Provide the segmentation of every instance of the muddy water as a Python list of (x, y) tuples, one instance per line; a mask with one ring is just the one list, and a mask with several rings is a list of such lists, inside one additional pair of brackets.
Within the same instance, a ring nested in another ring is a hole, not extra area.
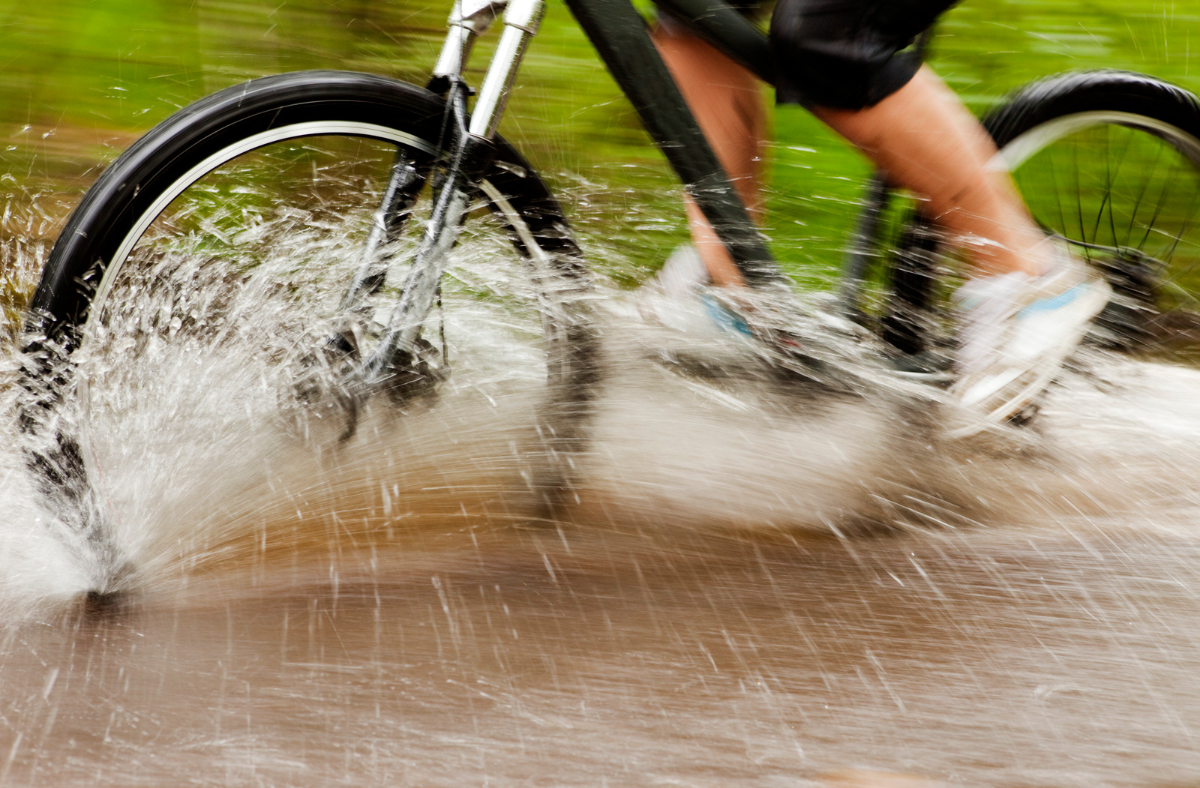
[[(534, 521), (521, 458), (538, 393), (516, 384), (459, 386), (434, 407), (403, 412), (377, 404), (350, 444), (258, 417), (217, 449), (190, 450), (186, 425), (132, 450), (106, 484), (120, 536), (142, 573), (123, 607), (96, 616), (70, 601), (81, 571), (52, 538), (30, 492), (7, 486), (7, 624), (0, 649), (0, 783), (16, 785), (806, 785), (845, 767), (868, 768), (968, 785), (1191, 785), (1200, 773), (1200, 698), (1193, 679), (1200, 662), (1200, 535), (1196, 530), (1200, 372), (1086, 355), (1031, 428), (990, 444), (945, 445), (894, 391), (861, 398), (796, 393), (750, 376), (698, 380), (661, 361), (662, 334), (610, 317), (606, 334), (608, 374), (572, 509), (559, 522)], [(162, 480), (164, 455), (189, 473)]]
[(19, 735), (8, 749), (6, 784), (449, 785), (587, 784), (796, 785), (826, 769), (856, 765), (927, 774), (967, 785), (1187, 785), (1199, 769), (1192, 733), (1200, 710), (1191, 688), (1196, 667), (1195, 544), (1173, 536), (1089, 542), (1061, 539), (891, 540), (846, 550), (713, 537), (659, 541), (617, 536), (514, 534), (503, 548), (453, 550), (420, 557), (384, 550), (360, 561), (249, 575), (235, 571), (193, 582), (187, 593), (150, 593), (135, 610), (105, 623), (29, 624), (5, 643), (4, 717)]
[[(522, 375), (500, 380), (466, 369), (433, 407), (372, 406), (351, 443), (338, 443), (340, 426), (296, 419), (237, 357), (213, 357), (181, 377), (141, 382), (141, 409), (123, 409), (99, 434), (105, 506), (137, 572), (124, 604), (99, 616), (76, 602), (91, 568), (65, 547), (24, 472), (11, 425), (0, 432), (0, 785), (449, 785), (828, 785), (842, 769), (870, 769), (967, 786), (1188, 786), (1200, 783), (1200, 600), (1200, 372), (1098, 355), (1082, 357), (1030, 427), (993, 442), (944, 443), (930, 394), (881, 390), (865, 397), (813, 396), (750, 375), (695, 376), (662, 359), (680, 340), (636, 323), (619, 304), (604, 321), (605, 378), (571, 507), (554, 523), (533, 518), (530, 454), (541, 393)], [(148, 106), (156, 117), (216, 87), (284, 68), (337, 65), (382, 70), (414, 15), (398, 3), (382, 23), (355, 9), (354, 20), (276, 28), (273, 6), (247, 22), (220, 21), (234, 43), (207, 32), (238, 3), (191, 4), (201, 10), (196, 60), (180, 66), (156, 50), (66, 59), (46, 43), (78, 40), (50, 29), (13, 63), (36, 74), (15, 81), (5, 193), (15, 210), (3, 217), (4, 308), (28, 293), (61, 221), (102, 159), (127, 145)], [(1175, 35), (1187, 20), (1185, 3), (1105, 16), (1102, 5), (1047, 3), (1041, 27), (1025, 3), (1000, 3), (1013, 22), (945, 40), (954, 84), (988, 94), (1062, 67), (1105, 65), (1150, 69), (1193, 87)], [(606, 145), (625, 131), (610, 95), (577, 79), (563, 98), (538, 98), (513, 115), (511, 130), (544, 168), (623, 167), (639, 144), (586, 157), (568, 147), (580, 128), (547, 135), (545, 117), (569, 116)], [(590, 182), (573, 207), (595, 265), (635, 273), (647, 260), (606, 259), (613, 217), (585, 210), (621, 190)], [(420, 11), (419, 52), (395, 68), (419, 82), (431, 58), (441, 11)], [(597, 71), (563, 45), (535, 73)], [(835, 246), (841, 219), (804, 233), (805, 248)], [(7, 345), (0, 360), (4, 413), (11, 413), (13, 358)], [(330, 44), (299, 32), (345, 30), (368, 47)], [(107, 63), (68, 99), (47, 96)], [(124, 10), (109, 2), (114, 28), (128, 27)], [(111, 38), (102, 25), (80, 23), (95, 40)], [(155, 47), (192, 51), (159, 34)], [(663, 186), (656, 199), (674, 206), (674, 190)], [(969, 2), (959, 14), (993, 14)], [(673, 215), (653, 221), (681, 233)], [(113, 107), (129, 86), (141, 92)]]

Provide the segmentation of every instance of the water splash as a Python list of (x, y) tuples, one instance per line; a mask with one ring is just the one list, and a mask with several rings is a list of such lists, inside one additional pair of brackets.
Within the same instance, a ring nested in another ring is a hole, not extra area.
[[(370, 400), (348, 442), (340, 409), (295, 399), (296, 340), (326, 333), (319, 299), (285, 298), (264, 277), (208, 311), (197, 309), (191, 340), (179, 324), (171, 354), (146, 337), (135, 363), (114, 364), (100, 349), (90, 358), (92, 444), (116, 538), (139, 570), (127, 607), (112, 617), (78, 616), (69, 600), (87, 587), (89, 571), (50, 529), (12, 439), (1, 453), (5, 702), (9, 778), (58, 785), (165, 780), (185, 769), (232, 783), (337, 781), (515, 784), (541, 775), (583, 784), (601, 773), (705, 785), (790, 783), (856, 764), (993, 785), (1182, 778), (1198, 766), (1191, 745), (1200, 705), (1180, 691), (1198, 663), (1194, 603), (1200, 371), (1090, 351), (1082, 354), (1031, 425), (979, 442), (945, 442), (938, 433), (940, 394), (861, 372), (842, 389), (780, 375), (737, 338), (672, 332), (639, 319), (634, 294), (602, 291), (603, 372), (587, 451), (577, 458), (573, 505), (554, 523), (534, 518), (542, 371), (535, 333), (484, 302), (455, 315), (453, 373), (437, 400)], [(190, 272), (180, 287), (145, 288), (139, 313), (166, 327), (203, 301)], [(503, 284), (493, 246), (465, 244), (461, 262)], [(826, 361), (862, 358), (850, 339), (828, 334)], [(215, 315), (240, 330), (223, 335), (201, 324)], [(277, 259), (283, 271), (299, 259), (293, 246)], [(1120, 749), (1133, 727), (1140, 731), (1138, 747)]]

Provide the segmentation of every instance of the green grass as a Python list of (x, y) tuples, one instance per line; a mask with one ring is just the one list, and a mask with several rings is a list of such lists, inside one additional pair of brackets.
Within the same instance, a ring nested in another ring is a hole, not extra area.
[[(0, 11), (0, 166), (14, 178), (0, 183), (0, 194), (21, 208), (33, 193), (51, 193), (52, 215), (64, 213), (106, 163), (136, 136), (189, 101), (251, 77), (303, 68), (342, 68), (382, 73), (421, 84), (436, 56), (449, 3), (280, 0), (53, 0), (40, 4), (3, 0)], [(597, 267), (629, 285), (645, 277), (686, 234), (677, 204), (677, 183), (560, 0), (551, 0), (544, 28), (531, 51), (502, 129), (561, 193)], [(1122, 0), (969, 0), (945, 17), (933, 50), (936, 69), (979, 112), (1012, 89), (1039, 76), (1069, 69), (1115, 67), (1149, 72), (1197, 91), (1200, 75), (1190, 72), (1192, 36), (1200, 36), (1200, 1)], [(796, 276), (815, 287), (833, 281), (867, 167), (860, 157), (798, 108), (776, 111), (769, 181), (769, 231), (778, 255)], [(5, 243), (23, 231), (10, 223), (2, 228)], [(52, 237), (54, 222), (41, 230)]]

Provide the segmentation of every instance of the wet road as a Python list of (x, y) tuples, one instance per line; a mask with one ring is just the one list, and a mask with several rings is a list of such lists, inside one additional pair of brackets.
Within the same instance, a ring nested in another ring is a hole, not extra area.
[[(0, 783), (18, 785), (823, 785), (821, 774), (852, 767), (916, 775), (960, 785), (1190, 785), (1200, 776), (1200, 696), (1194, 678), (1200, 659), (1200, 541), (1197, 537), (1196, 372), (1102, 359), (1055, 391), (1035, 430), (1008, 445), (947, 446), (897, 416), (890, 401), (804, 402), (755, 381), (697, 382), (649, 360), (636, 331), (609, 332), (611, 370), (575, 507), (561, 523), (530, 522), (518, 451), (531, 399), (518, 389), (483, 396), (468, 387), (427, 412), (375, 411), (355, 443), (337, 449), (270, 424), (239, 445), (257, 447), (249, 457), (229, 444), (190, 457), (196, 483), (163, 498), (154, 452), (177, 455), (184, 435), (128, 455), (127, 477), (110, 480), (114, 499), (131, 508), (122, 528), (145, 573), (124, 607), (102, 617), (68, 605), (12, 601), (0, 655)], [(53, 574), (54, 547), (28, 535), (23, 571)], [(70, 590), (69, 575), (40, 578), (46, 590)]]
[[(558, 523), (531, 520), (529, 452), (539, 394), (518, 381), (461, 374), (436, 408), (374, 408), (350, 444), (338, 444), (340, 426), (291, 414), (243, 357), (218, 357), (173, 377), (142, 379), (97, 427), (104, 501), (138, 573), (124, 606), (96, 617), (71, 600), (89, 582), (88, 570), (65, 549), (24, 472), (10, 421), (0, 428), (0, 786), (450, 786), (831, 786), (842, 769), (872, 769), (968, 787), (1200, 786), (1200, 373), (1101, 356), (1084, 358), (1029, 429), (995, 443), (949, 444), (938, 440), (936, 410), (888, 392), (863, 399), (807, 399), (754, 380), (695, 378), (654, 360), (663, 337), (616, 316), (605, 333), (606, 374), (574, 504)], [(394, 4), (255, 3), (183, 4), (156, 22), (147, 7), (135, 26), (120, 3), (89, 14), (19, 9), (3, 98), (8, 141), (0, 247), (6, 330), (11, 330), (62, 222), (100, 165), (178, 105), (255, 75), (311, 66), (365, 69), (423, 82), (436, 52), (446, 9)], [(633, 283), (682, 237), (675, 186), (561, 8), (550, 9), (554, 34), (539, 41), (506, 130), (564, 192), (594, 268)], [(1070, 68), (1102, 66), (1150, 71), (1194, 89), (1185, 4), (1055, 3), (963, 4), (934, 48), (951, 83), (980, 105), (1030, 78)], [(863, 166), (796, 113), (780, 112), (770, 204), (785, 257), (807, 274), (814, 259), (837, 260)], [(14, 356), (0, 352), (0, 406), (12, 414)]]

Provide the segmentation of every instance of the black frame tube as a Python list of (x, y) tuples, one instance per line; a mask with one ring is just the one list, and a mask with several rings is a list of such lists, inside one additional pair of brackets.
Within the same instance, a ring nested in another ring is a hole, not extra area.
[(721, 0), (654, 0), (656, 6), (670, 13), (673, 19), (683, 24), (696, 34), (747, 68), (760, 79), (771, 85), (775, 85), (775, 72), (767, 38), (739, 12)]
[[(678, 87), (651, 40), (645, 22), (628, 0), (566, 0), (566, 3), (613, 76), (638, 113), (644, 125), (718, 235), (749, 284), (766, 285), (786, 280), (686, 103)], [(757, 72), (770, 63), (765, 38), (730, 6), (717, 0), (664, 0), (664, 5), (702, 32), (705, 38)]]

